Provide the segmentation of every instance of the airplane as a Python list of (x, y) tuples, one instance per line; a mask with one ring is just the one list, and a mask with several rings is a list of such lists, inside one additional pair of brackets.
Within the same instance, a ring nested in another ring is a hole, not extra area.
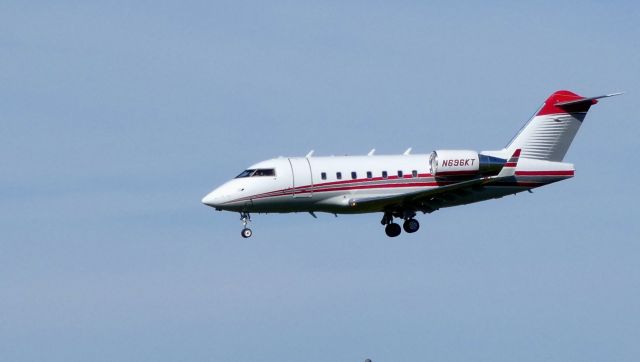
[[(304, 157), (280, 157), (256, 163), (205, 196), (201, 203), (219, 210), (239, 212), (243, 228), (240, 234), (246, 239), (254, 233), (247, 227), (251, 213), (275, 213), (308, 212), (315, 218), (317, 212), (340, 214), (381, 213), (386, 235), (392, 237), (400, 236), (402, 229), (409, 234), (418, 231), (420, 224), (415, 218), (418, 212), (431, 213), (439, 209), (484, 201), (522, 192), (574, 177), (574, 164), (562, 162), (588, 111), (600, 99), (623, 94), (615, 93), (592, 97), (583, 97), (567, 90), (559, 90), (550, 95), (532, 117), (503, 149), (479, 152), (471, 150), (436, 150), (428, 154), (411, 154), (411, 148), (401, 155), (375, 155), (373, 150), (364, 156), (342, 156), (314, 157), (312, 151)], [(403, 220), (402, 228), (393, 219)]]

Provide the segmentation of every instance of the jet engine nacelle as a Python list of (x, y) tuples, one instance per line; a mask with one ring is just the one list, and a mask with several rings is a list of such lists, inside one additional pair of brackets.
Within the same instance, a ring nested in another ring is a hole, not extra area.
[(504, 159), (483, 155), (475, 151), (469, 150), (436, 150), (431, 153), (430, 158), (430, 162), (431, 174), (436, 177), (459, 176), (489, 175), (493, 175), (499, 172), (506, 162)]

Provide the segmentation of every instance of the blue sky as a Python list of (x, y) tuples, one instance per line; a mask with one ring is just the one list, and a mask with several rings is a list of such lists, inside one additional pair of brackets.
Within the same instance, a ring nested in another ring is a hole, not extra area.
[[(408, 361), (425, 360), (456, 361), (637, 361), (640, 356), (640, 286), (637, 169), (640, 62), (640, 6), (635, 2), (352, 2), (40, 2), (6, 1), (0, 4), (0, 231), (0, 355), (10, 361), (303, 361)], [(237, 215), (212, 211), (200, 204), (201, 196), (254, 162), (281, 155), (329, 154), (399, 153), (410, 147), (423, 154), (438, 148), (502, 148), (550, 92), (566, 88), (587, 96), (626, 90), (626, 95), (602, 101), (590, 112), (565, 160), (576, 164), (577, 177), (533, 192), (421, 216), (421, 232), (389, 240), (384, 234), (377, 215), (344, 216), (264, 215), (253, 217), (254, 238), (242, 240)]]

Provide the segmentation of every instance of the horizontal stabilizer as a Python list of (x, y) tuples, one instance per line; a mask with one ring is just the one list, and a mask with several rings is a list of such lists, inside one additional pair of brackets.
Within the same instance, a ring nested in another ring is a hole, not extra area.
[(623, 94), (623, 92), (616, 92), (618, 93), (614, 93), (593, 97), (583, 98), (575, 100), (560, 102), (555, 103), (554, 106), (563, 108), (568, 107), (574, 105), (582, 105), (587, 104), (591, 105), (596, 104), (598, 99), (606, 98), (615, 96)]

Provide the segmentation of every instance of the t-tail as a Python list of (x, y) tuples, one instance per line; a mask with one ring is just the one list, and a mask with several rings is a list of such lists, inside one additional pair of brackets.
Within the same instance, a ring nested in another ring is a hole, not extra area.
[(591, 106), (596, 104), (598, 99), (614, 96), (623, 93), (616, 93), (587, 98), (566, 90), (560, 90), (550, 95), (537, 112), (525, 125), (501, 153), (506, 157), (513, 154), (516, 150), (521, 149), (520, 157), (525, 158), (561, 162), (566, 154), (585, 117)]

